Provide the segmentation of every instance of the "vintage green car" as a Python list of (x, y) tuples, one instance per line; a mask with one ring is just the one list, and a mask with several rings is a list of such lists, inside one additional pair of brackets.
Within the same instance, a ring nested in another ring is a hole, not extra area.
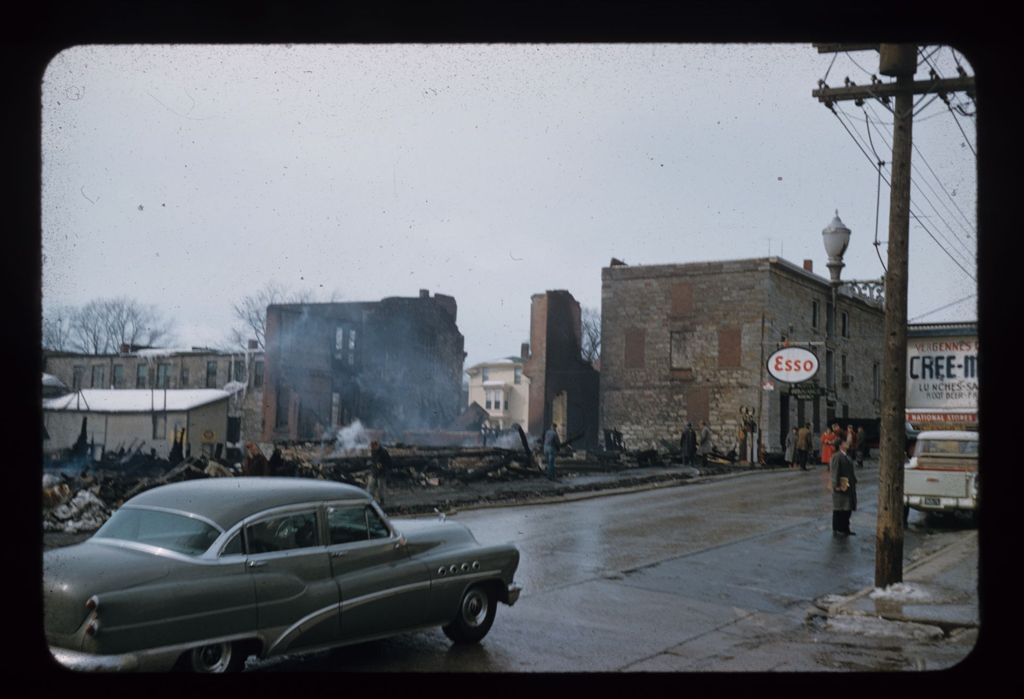
[(44, 627), (51, 654), (68, 669), (161, 671), (177, 668), (203, 672), (240, 671), (249, 656), (265, 657), (319, 650), (388, 636), (415, 629), (439, 626), (456, 643), (476, 643), (486, 635), (494, 620), (497, 602), (514, 605), (521, 590), (513, 581), (520, 554), (512, 544), (481, 546), (465, 526), (452, 521), (402, 520), (398, 529), (364, 490), (340, 483), (304, 478), (210, 478), (161, 486), (130, 498), (88, 541), (44, 552)]

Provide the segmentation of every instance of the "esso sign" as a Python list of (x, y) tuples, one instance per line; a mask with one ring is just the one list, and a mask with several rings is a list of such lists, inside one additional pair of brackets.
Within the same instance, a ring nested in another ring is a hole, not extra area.
[(801, 383), (814, 377), (818, 370), (819, 364), (817, 357), (810, 351), (799, 347), (788, 347), (777, 350), (769, 357), (767, 363), (767, 368), (770, 374), (779, 381), (790, 383)]

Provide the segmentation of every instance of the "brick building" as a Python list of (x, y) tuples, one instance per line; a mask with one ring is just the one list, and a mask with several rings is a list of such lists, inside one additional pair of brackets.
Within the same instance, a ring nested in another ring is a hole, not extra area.
[(222, 389), (231, 394), (228, 409), (228, 425), (225, 444), (239, 446), (245, 441), (258, 440), (263, 432), (262, 416), (264, 373), (264, 353), (252, 343), (249, 349), (232, 352), (203, 347), (181, 348), (144, 348), (124, 346), (119, 353), (96, 355), (65, 352), (43, 351), (43, 371), (59, 380), (71, 391), (86, 389)]
[(270, 305), (267, 310), (266, 341), (266, 386), (263, 404), (265, 441), (319, 439), (331, 431), (359, 420), (365, 428), (383, 431), (389, 439), (400, 439), (404, 431), (448, 428), (462, 410), (461, 394), (465, 339), (456, 325), (457, 306), (453, 297), (421, 290), (418, 298), (393, 297), (374, 302), (322, 303)]
[[(677, 441), (684, 422), (709, 421), (717, 449), (729, 451), (742, 425), (760, 425), (767, 452), (782, 452), (786, 433), (799, 423), (810, 422), (816, 434), (833, 421), (845, 418), (872, 419), (879, 417), (881, 364), (883, 352), (883, 312), (880, 301), (854, 295), (844, 286), (838, 291), (838, 313), (832, 310), (832, 290), (827, 280), (814, 274), (809, 260), (802, 268), (778, 257), (745, 260), (642, 266), (618, 264), (602, 269), (602, 338), (600, 404), (601, 428), (621, 430), (627, 449), (657, 448), (662, 440)], [(815, 378), (798, 389), (770, 378), (765, 368), (766, 357), (786, 342), (813, 350), (821, 366)], [(813, 392), (800, 398), (798, 390)]]
[(558, 290), (532, 295), (531, 300), (530, 355), (524, 366), (523, 372), (530, 380), (529, 388), (528, 431), (533, 437), (540, 437), (551, 422), (557, 422), (562, 441), (579, 436), (572, 444), (576, 447), (594, 449), (599, 445), (598, 430), (598, 372), (581, 357), (582, 333), (580, 305), (567, 290)]

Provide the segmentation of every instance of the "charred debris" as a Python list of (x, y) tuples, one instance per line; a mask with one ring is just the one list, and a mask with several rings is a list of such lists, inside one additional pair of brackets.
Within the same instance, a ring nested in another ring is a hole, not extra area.
[[(95, 531), (124, 501), (146, 490), (169, 483), (202, 478), (234, 477), (252, 474), (252, 457), (239, 450), (229, 450), (223, 454), (182, 457), (173, 449), (167, 460), (139, 451), (107, 454), (95, 461), (74, 449), (44, 463), (42, 503), (44, 532), (74, 533)], [(479, 485), (491, 483), (500, 491), (501, 484), (516, 481), (546, 482), (538, 444), (530, 444), (524, 432), (517, 426), (503, 432), (491, 432), (487, 441), (493, 446), (425, 446), (397, 443), (385, 446), (390, 462), (387, 476), (389, 492), (421, 495), (405, 498), (410, 503), (387, 508), (408, 515), (445, 505), (451, 492), (472, 489), (483, 500), (489, 499), (488, 490)], [(316, 442), (278, 442), (270, 454), (252, 444), (265, 467), (261, 474), (333, 480), (365, 488), (375, 462), (368, 444), (342, 447), (335, 440)], [(622, 446), (621, 436), (601, 452), (586, 452), (573, 449), (580, 436), (567, 438), (557, 461), (560, 475), (570, 478), (583, 473), (628, 471), (635, 468), (679, 465), (682, 459), (677, 446), (664, 442), (664, 450), (631, 451)], [(730, 455), (714, 454), (708, 468), (693, 472), (693, 476), (732, 470)]]

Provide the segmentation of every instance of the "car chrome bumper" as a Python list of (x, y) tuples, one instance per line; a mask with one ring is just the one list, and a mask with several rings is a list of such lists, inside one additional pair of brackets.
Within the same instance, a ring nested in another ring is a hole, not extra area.
[(63, 666), (74, 671), (93, 672), (113, 672), (130, 671), (138, 669), (139, 663), (138, 657), (134, 654), (114, 655), (99, 655), (80, 652), (67, 649), (54, 647), (49, 650), (54, 659)]
[(513, 583), (507, 587), (507, 603), (509, 607), (515, 604), (519, 598), (522, 589), (520, 585)]

